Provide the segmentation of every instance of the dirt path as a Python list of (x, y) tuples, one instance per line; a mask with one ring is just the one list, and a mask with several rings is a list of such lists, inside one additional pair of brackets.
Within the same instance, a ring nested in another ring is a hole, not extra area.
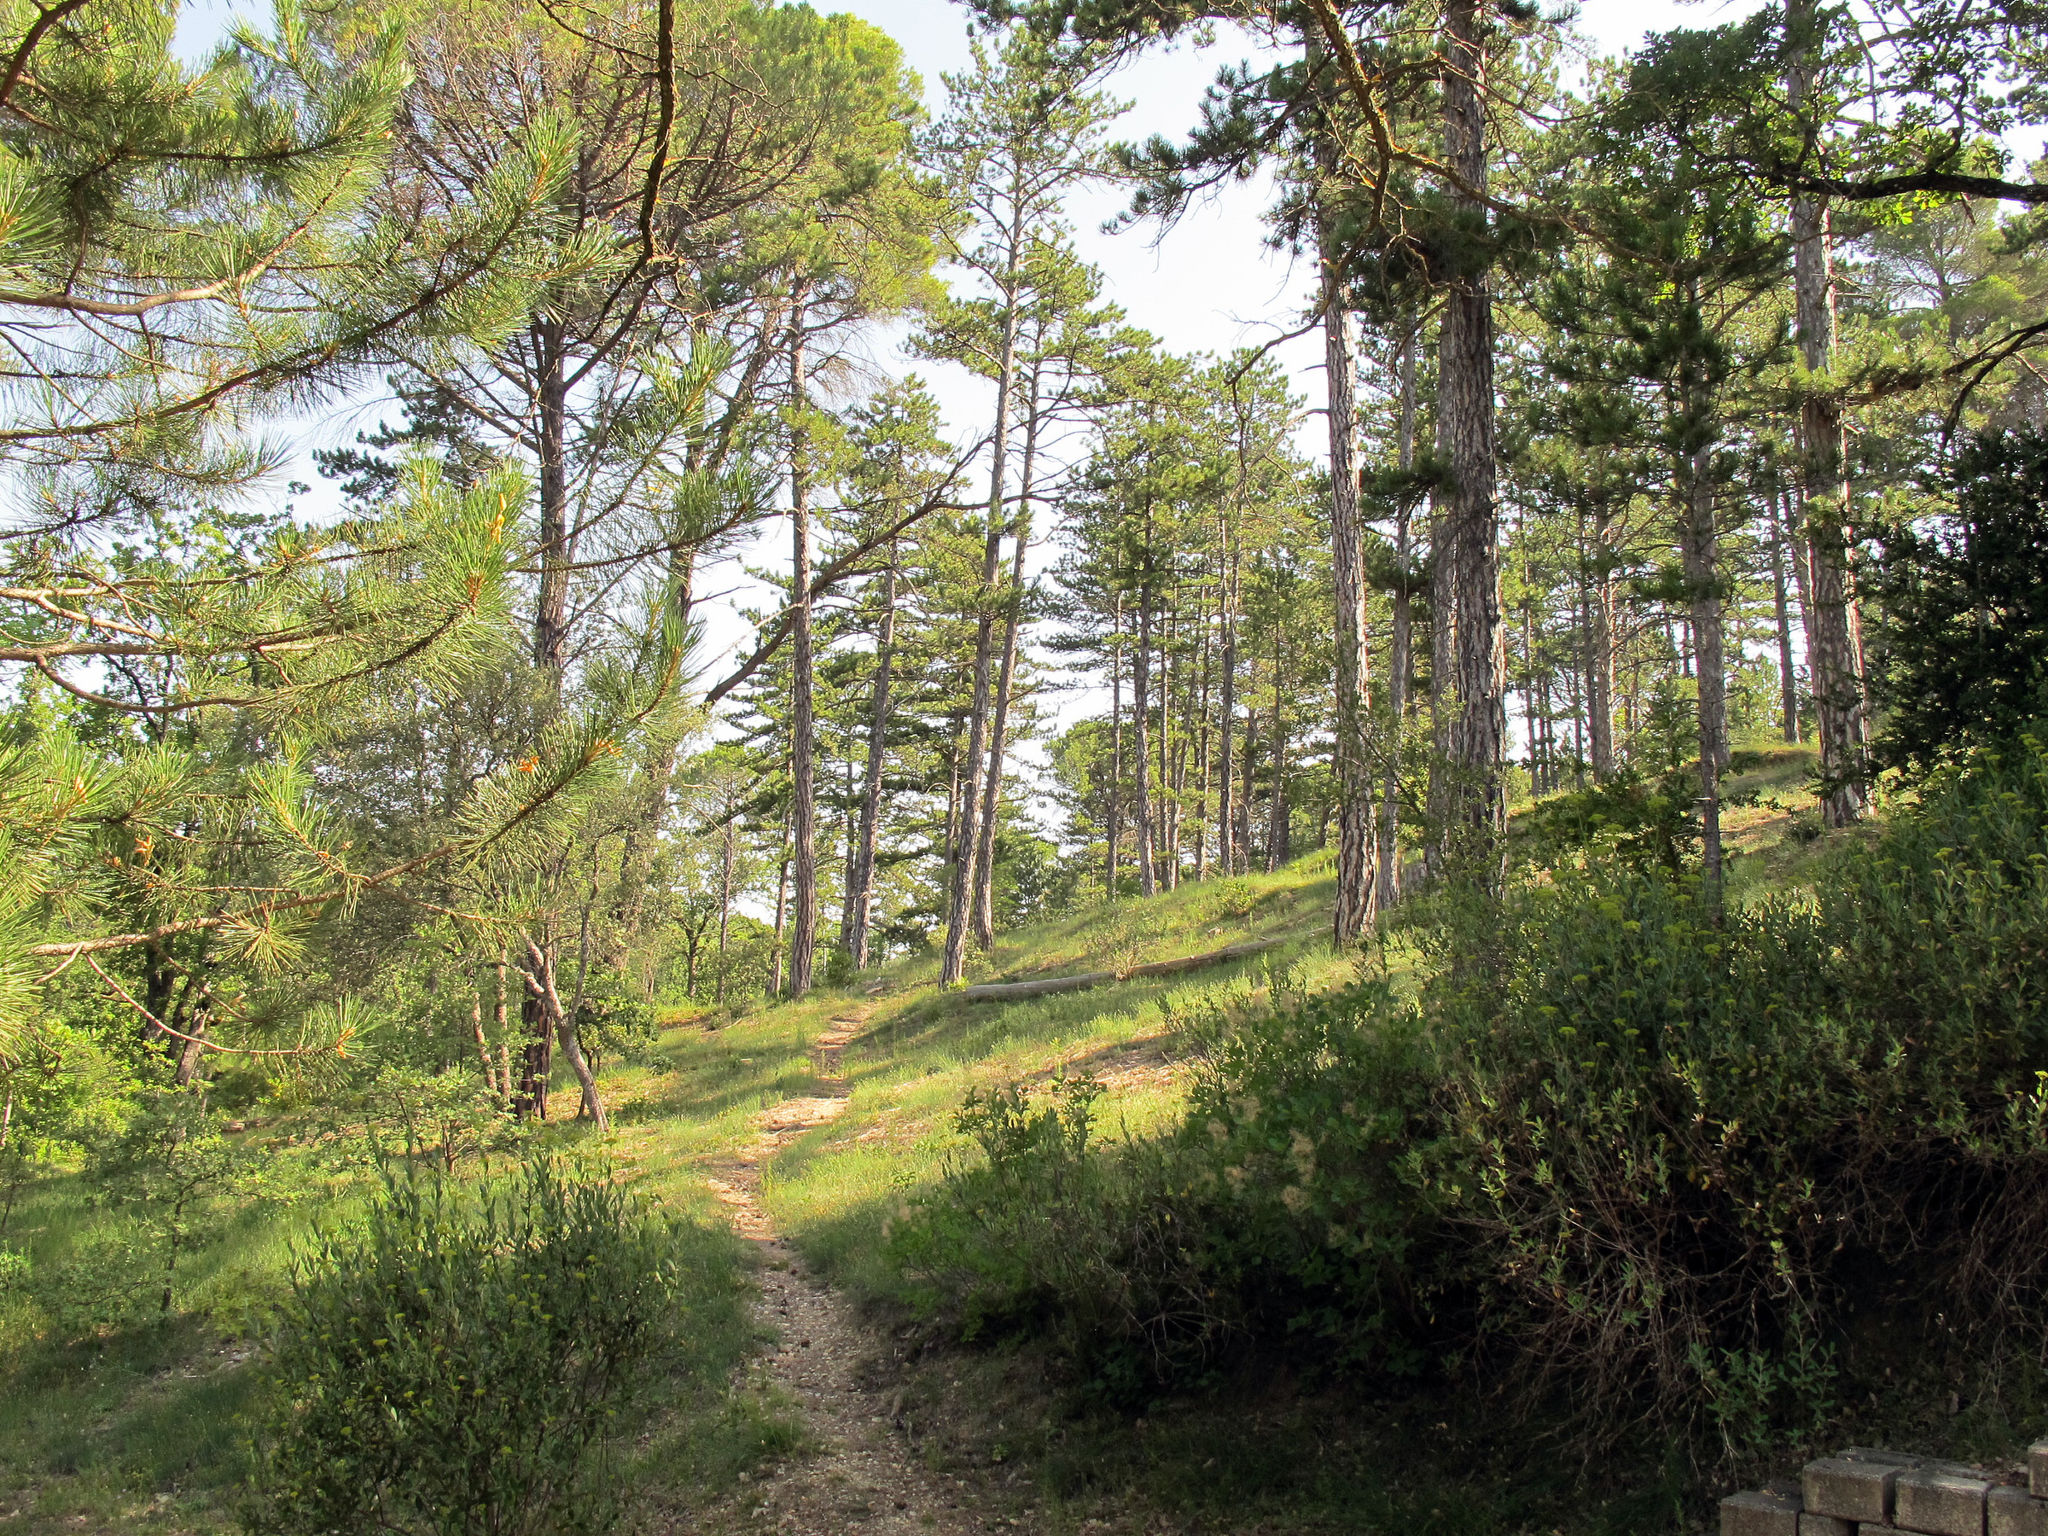
[(859, 1324), (847, 1302), (806, 1271), (794, 1250), (776, 1233), (759, 1201), (760, 1165), (795, 1137), (837, 1118), (849, 1102), (840, 1059), (864, 1023), (865, 1011), (835, 1020), (812, 1048), (828, 1096), (788, 1100), (761, 1113), (756, 1140), (709, 1180), (715, 1196), (729, 1208), (735, 1228), (762, 1249), (761, 1308), (780, 1340), (766, 1364), (770, 1375), (797, 1404), (818, 1447), (814, 1455), (775, 1467), (713, 1515), (712, 1528), (793, 1536), (838, 1536), (851, 1532), (890, 1536), (978, 1536), (1008, 1522), (982, 1519), (971, 1508), (966, 1484), (930, 1471), (896, 1427), (892, 1401), (867, 1384), (868, 1364), (878, 1355), (877, 1340)]

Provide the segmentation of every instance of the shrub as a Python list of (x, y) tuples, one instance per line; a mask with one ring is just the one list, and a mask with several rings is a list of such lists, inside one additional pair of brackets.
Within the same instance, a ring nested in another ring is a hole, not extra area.
[[(314, 1536), (371, 1530), (512, 1535), (602, 1531), (618, 1513), (612, 1463), (624, 1412), (643, 1398), (664, 1368), (687, 1365), (688, 1259), (681, 1229), (646, 1215), (616, 1184), (571, 1174), (544, 1158), (470, 1199), (446, 1180), (391, 1175), (361, 1231), (329, 1237), (300, 1259), (269, 1363), (275, 1391), (259, 1436), (262, 1492), (250, 1523), (259, 1531)], [(730, 1308), (734, 1281), (710, 1289)]]
[(1974, 1352), (2043, 1348), (2048, 1232), (2048, 747), (2032, 741), (1938, 773), (1877, 843), (1846, 851), (1820, 873), (1816, 897), (1721, 913), (1656, 859), (1591, 871), (1557, 868), (1490, 898), (1439, 899), (1420, 921), (1425, 983), (1411, 1002), (1378, 981), (1286, 1011), (1243, 1017), (1216, 1034), (1195, 1073), (1187, 1119), (1168, 1137), (1104, 1147), (1085, 1136), (1085, 1102), (1004, 1092), (972, 1101), (964, 1120), (986, 1153), (908, 1215), (891, 1250), (919, 1269), (929, 1313), (987, 1331), (993, 1321), (1047, 1333), (1084, 1374), (1144, 1385), (1186, 1377), (1241, 1342), (1382, 1378), (1470, 1364), (1523, 1403), (1557, 1409), (1589, 1445), (1645, 1418), (1718, 1436), (1728, 1454), (1815, 1431), (1839, 1399), (1851, 1324), (1868, 1309)]

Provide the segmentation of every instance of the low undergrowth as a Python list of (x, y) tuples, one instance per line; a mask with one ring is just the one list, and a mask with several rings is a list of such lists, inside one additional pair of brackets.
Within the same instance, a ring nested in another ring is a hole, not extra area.
[(2048, 1242), (2048, 753), (2038, 742), (1937, 775), (1881, 836), (1816, 872), (1812, 893), (1719, 910), (1693, 879), (1652, 861), (1560, 864), (1485, 900), (1438, 900), (1414, 924), (1425, 962), (1418, 990), (1372, 980), (1340, 994), (1217, 1012), (1202, 1031), (1186, 1114), (1164, 1133), (1105, 1141), (1095, 1133), (1086, 1081), (979, 1092), (959, 1114), (977, 1152), (891, 1222), (888, 1251), (910, 1304), (953, 1338), (1045, 1338), (1083, 1394), (1126, 1403), (1212, 1381), (1254, 1356), (1396, 1396), (1454, 1383), (1521, 1405), (1587, 1448), (1646, 1423), (1671, 1430), (1713, 1460), (1819, 1435), (1838, 1421), (1875, 1367), (1865, 1321), (1955, 1368), (1980, 1399), (2038, 1377)]

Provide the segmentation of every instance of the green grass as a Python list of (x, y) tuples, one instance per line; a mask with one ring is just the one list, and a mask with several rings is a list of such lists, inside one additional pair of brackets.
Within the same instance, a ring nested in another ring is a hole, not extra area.
[[(887, 1306), (900, 1290), (879, 1252), (882, 1223), (964, 1151), (952, 1118), (970, 1089), (1085, 1070), (1104, 1083), (1097, 1122), (1108, 1135), (1140, 1135), (1170, 1123), (1182, 1103), (1190, 1018), (1351, 983), (1360, 962), (1331, 951), (1325, 930), (1334, 884), (1330, 854), (1319, 851), (1275, 873), (1191, 883), (1151, 899), (1089, 910), (1001, 936), (969, 981), (1115, 970), (1255, 939), (1283, 940), (1273, 951), (1228, 966), (1003, 1004), (976, 1004), (937, 989), (934, 956), (909, 957), (796, 1004), (672, 1008), (657, 1047), (606, 1067), (603, 1086), (617, 1127), (605, 1155), (667, 1209), (718, 1222), (705, 1178), (756, 1138), (762, 1109), (824, 1091), (810, 1044), (839, 1018), (863, 1021), (841, 1064), (852, 1093), (844, 1115), (786, 1145), (761, 1169), (764, 1205), (810, 1260), (859, 1297)], [(1222, 1528), (1509, 1531), (1540, 1508), (1545, 1530), (1651, 1529), (1639, 1495), (1574, 1525), (1549, 1472), (1468, 1454), (1486, 1435), (1453, 1414), (1421, 1424), (1288, 1382), (1245, 1383), (1259, 1405), (1249, 1419), (1210, 1400), (1160, 1405), (1141, 1430), (1121, 1416), (1078, 1416), (1027, 1356), (936, 1355), (902, 1376), (906, 1415), (927, 1417), (926, 1453), (980, 1481), (982, 1496), (1053, 1532), (1089, 1519), (1144, 1524), (1152, 1510)], [(290, 1201), (248, 1206), (186, 1269), (180, 1316), (68, 1343), (37, 1335), (28, 1308), (0, 1299), (0, 1524), (26, 1532), (227, 1530), (246, 1461), (239, 1421), (259, 1386), (255, 1358), (265, 1311), (309, 1222), (344, 1218), (360, 1182), (309, 1176)], [(652, 1531), (681, 1523), (762, 1460), (791, 1453), (801, 1438), (793, 1416), (758, 1373), (739, 1373), (731, 1386), (683, 1393), (642, 1438), (632, 1458), (645, 1490), (636, 1524)], [(1768, 747), (1760, 764), (1731, 782), (1729, 895), (1744, 902), (1798, 887), (1845, 833), (1815, 838), (1810, 751)], [(69, 1175), (39, 1181), (17, 1209), (4, 1243), (48, 1259), (99, 1220)], [(559, 1126), (550, 1140), (587, 1143), (584, 1127)], [(734, 1363), (753, 1349), (752, 1336), (728, 1341)], [(1635, 1485), (1664, 1488), (1653, 1459)], [(1385, 958), (1399, 976), (1408, 959), (1395, 943)]]

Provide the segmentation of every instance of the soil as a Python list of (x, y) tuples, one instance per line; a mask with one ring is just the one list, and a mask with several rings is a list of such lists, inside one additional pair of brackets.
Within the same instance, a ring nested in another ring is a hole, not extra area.
[(977, 1511), (975, 1491), (964, 1478), (949, 1477), (927, 1465), (901, 1429), (901, 1396), (876, 1383), (879, 1363), (888, 1353), (887, 1343), (864, 1326), (848, 1301), (807, 1271), (795, 1250), (778, 1235), (759, 1201), (761, 1165), (794, 1138), (834, 1119), (846, 1109), (848, 1088), (840, 1063), (845, 1048), (860, 1034), (865, 1013), (838, 1018), (812, 1048), (825, 1096), (787, 1100), (761, 1113), (756, 1139), (734, 1161), (720, 1167), (709, 1181), (737, 1230), (760, 1250), (761, 1316), (779, 1340), (764, 1364), (771, 1380), (799, 1409), (815, 1450), (757, 1475), (706, 1519), (704, 1528), (721, 1532), (773, 1532), (780, 1536), (929, 1536), (979, 1536), (1011, 1522)]

